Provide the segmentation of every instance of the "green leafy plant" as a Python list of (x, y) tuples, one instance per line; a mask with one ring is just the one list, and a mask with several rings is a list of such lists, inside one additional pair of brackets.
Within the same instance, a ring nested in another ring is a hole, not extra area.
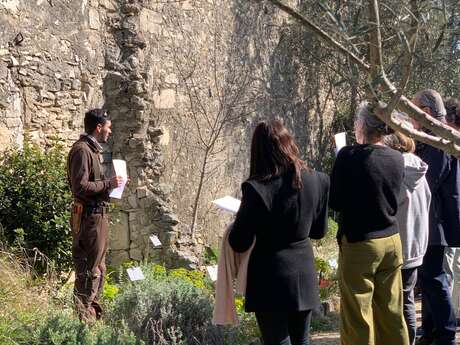
[(218, 252), (220, 252), (216, 249), (208, 246), (205, 247), (204, 256), (204, 264), (207, 265), (213, 265), (217, 264), (218, 260)]
[(252, 337), (243, 317), (241, 327), (219, 327), (211, 324), (213, 305), (213, 290), (209, 280), (203, 272), (195, 270), (179, 269), (168, 270), (157, 264), (142, 264), (141, 268), (145, 276), (144, 280), (135, 282), (121, 281), (119, 292), (112, 303), (107, 319), (115, 328), (118, 323), (124, 323), (140, 338), (149, 344), (168, 345), (190, 345), (206, 344), (210, 345), (225, 344), (247, 344)]
[(115, 285), (107, 282), (104, 285), (102, 294), (103, 298), (109, 301), (113, 301), (116, 296), (119, 292), (119, 288)]
[[(11, 149), (5, 152), (0, 159), (0, 221), (3, 231), (3, 237), (9, 245), (19, 245), (30, 250), (36, 248), (54, 262), (57, 269), (62, 270), (68, 269), (71, 265), (71, 235), (69, 223), (71, 195), (66, 178), (66, 160), (63, 145), (56, 143), (45, 151), (25, 139), (23, 149)], [(36, 267), (40, 271), (45, 267)]]

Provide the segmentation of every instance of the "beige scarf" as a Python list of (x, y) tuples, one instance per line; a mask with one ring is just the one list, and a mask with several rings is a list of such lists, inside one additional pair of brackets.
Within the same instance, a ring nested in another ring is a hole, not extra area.
[(239, 324), (235, 306), (233, 284), (235, 279), (235, 289), (237, 294), (245, 294), (247, 277), (247, 269), (249, 258), (256, 240), (245, 253), (236, 253), (230, 246), (228, 238), (233, 222), (227, 228), (223, 236), (218, 263), (218, 269), (216, 287), (215, 302), (212, 323), (218, 325), (235, 325)]

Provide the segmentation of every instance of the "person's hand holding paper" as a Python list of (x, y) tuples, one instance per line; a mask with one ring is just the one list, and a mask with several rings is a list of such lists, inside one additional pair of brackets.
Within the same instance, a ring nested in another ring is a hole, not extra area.
[(121, 176), (116, 175), (110, 179), (110, 184), (112, 188), (117, 188), (121, 186), (123, 182), (123, 177)]
[(335, 149), (336, 154), (336, 156), (342, 147), (346, 146), (346, 132), (341, 132), (334, 135), (334, 139), (336, 147), (336, 151)]
[(116, 176), (111, 180), (116, 180), (117, 186), (110, 194), (110, 197), (114, 198), (121, 199), (123, 192), (125, 186), (128, 180), (126, 162), (123, 160), (114, 159), (113, 164)]

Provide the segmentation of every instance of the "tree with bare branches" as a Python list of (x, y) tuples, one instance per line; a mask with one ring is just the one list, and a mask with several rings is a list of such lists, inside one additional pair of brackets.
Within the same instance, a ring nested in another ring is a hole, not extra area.
[[(234, 42), (223, 43), (222, 32), (224, 27), (223, 18), (216, 3), (211, 4), (213, 20), (208, 23), (202, 23), (209, 35), (209, 41), (204, 42), (196, 35), (191, 35), (186, 29), (178, 16), (169, 16), (178, 33), (183, 39), (180, 44), (171, 37), (171, 55), (174, 68), (178, 77), (182, 94), (185, 96), (182, 105), (186, 114), (179, 119), (181, 126), (186, 126), (189, 130), (182, 135), (186, 138), (186, 145), (193, 146), (193, 159), (195, 167), (193, 179), (193, 196), (189, 227), (190, 231), (193, 237), (198, 226), (204, 223), (205, 213), (208, 208), (202, 201), (204, 193), (213, 185), (212, 181), (222, 179), (223, 167), (227, 162), (225, 153), (228, 149), (231, 130), (243, 120), (250, 117), (253, 112), (252, 100), (254, 96), (254, 81), (249, 66), (242, 64), (237, 64), (238, 59), (233, 59), (231, 55)], [(226, 56), (221, 53), (227, 49), (230, 56)], [(208, 62), (203, 66), (203, 58)], [(221, 192), (223, 185), (219, 188)], [(228, 47), (223, 46), (228, 43)]]
[[(385, 2), (376, 0), (365, 0), (356, 2), (357, 21), (360, 21), (359, 30), (350, 34), (338, 16), (327, 7), (324, 1), (315, 1), (321, 4), (324, 11), (332, 19), (333, 25), (326, 25), (327, 29), (323, 29), (308, 16), (280, 0), (266, 0), (276, 6), (309, 30), (334, 50), (346, 56), (366, 77), (366, 93), (369, 100), (374, 105), (376, 114), (391, 127), (408, 135), (419, 141), (441, 149), (455, 156), (460, 158), (460, 133), (424, 112), (411, 102), (404, 94), (410, 78), (420, 29), (427, 20), (423, 16), (426, 12), (420, 10), (420, 1), (414, 0), (408, 0), (393, 4), (397, 10), (389, 9), (397, 15), (383, 25), (380, 13), (382, 6), (387, 9), (391, 6)], [(389, 78), (385, 66), (384, 47), (396, 38), (403, 47), (402, 57), (399, 61), (402, 75), (398, 86)], [(421, 124), (429, 133), (415, 129), (407, 123), (391, 115), (394, 109), (398, 109)], [(446, 0), (432, 1), (438, 7), (446, 9)], [(388, 34), (384, 37), (381, 33), (384, 28)], [(460, 49), (458, 41), (453, 49)], [(438, 41), (444, 38), (441, 34)], [(441, 44), (436, 42), (435, 47)], [(363, 19), (362, 13), (366, 13)]]

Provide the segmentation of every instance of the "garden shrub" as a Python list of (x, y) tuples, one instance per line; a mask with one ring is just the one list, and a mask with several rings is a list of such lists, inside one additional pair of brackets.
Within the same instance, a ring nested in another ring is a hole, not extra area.
[[(71, 195), (66, 178), (66, 160), (65, 151), (62, 145), (56, 142), (53, 146), (44, 150), (25, 139), (22, 150), (18, 148), (5, 151), (0, 159), (0, 222), (4, 239), (9, 245), (19, 245), (29, 249), (36, 248), (54, 262), (58, 270), (71, 268), (71, 234), (69, 224)], [(36, 267), (41, 272), (45, 267)]]
[(128, 329), (125, 324), (121, 323), (114, 328), (101, 322), (90, 328), (79, 321), (78, 317), (74, 314), (72, 304), (72, 287), (68, 285), (59, 287), (55, 284), (42, 278), (37, 280), (25, 257), (19, 257), (4, 250), (0, 247), (0, 270), (2, 279), (0, 279), (0, 345), (139, 345), (143, 344)]
[(193, 345), (204, 344), (208, 345), (227, 344), (248, 344), (252, 336), (245, 333), (244, 325), (237, 327), (219, 327), (211, 324), (213, 305), (212, 292), (206, 288), (208, 280), (202, 272), (179, 269), (168, 271), (159, 265), (143, 265), (142, 270), (145, 276), (145, 280), (125, 283), (115, 298), (107, 319), (116, 324), (124, 321), (136, 335), (143, 338), (147, 344), (164, 345)]
[(139, 345), (144, 343), (137, 339), (123, 324), (115, 329), (102, 324), (97, 324), (91, 329), (86, 325), (78, 320), (75, 316), (70, 313), (60, 312), (62, 313), (56, 313), (48, 318), (43, 323), (34, 333), (29, 343), (31, 345), (40, 345), (44, 344), (49, 345)]

